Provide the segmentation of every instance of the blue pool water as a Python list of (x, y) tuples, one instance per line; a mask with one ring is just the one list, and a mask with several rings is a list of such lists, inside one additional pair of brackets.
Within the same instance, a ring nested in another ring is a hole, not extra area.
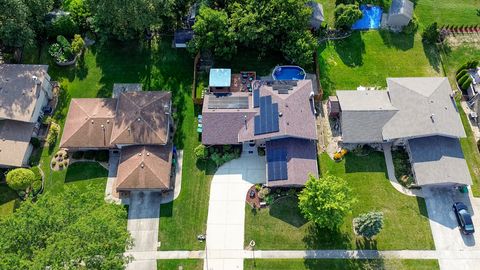
[(383, 11), (381, 7), (377, 6), (371, 6), (361, 5), (360, 8), (363, 14), (362, 18), (355, 22), (352, 26), (352, 30), (378, 29), (380, 27), (382, 15)]
[(276, 80), (301, 80), (305, 79), (306, 74), (302, 67), (294, 66), (277, 66), (274, 70), (272, 74), (273, 79)]

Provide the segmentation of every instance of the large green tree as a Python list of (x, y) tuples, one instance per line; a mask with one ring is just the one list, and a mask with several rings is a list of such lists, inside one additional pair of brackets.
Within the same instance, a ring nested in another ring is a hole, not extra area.
[(64, 191), (56, 195), (48, 193), (40, 197), (38, 202), (26, 201), (11, 215), (0, 220), (0, 269), (47, 269), (47, 265), (54, 269), (124, 269), (127, 259), (122, 255), (132, 242), (126, 227), (127, 212), (122, 206), (105, 203), (102, 193), (90, 187), (81, 190), (67, 186)]
[(35, 174), (30, 169), (22, 168), (17, 168), (12, 170), (11, 170), (7, 173), (6, 178), (7, 185), (12, 189), (18, 191), (25, 191), (30, 188), (35, 180)]
[(0, 42), (7, 46), (16, 47), (22, 47), (26, 45), (32, 45), (35, 35), (27, 20), (29, 12), (27, 7), (22, 0), (0, 0)]
[(350, 188), (344, 179), (331, 175), (326, 175), (318, 179), (312, 176), (311, 175), (299, 197), (299, 207), (301, 211), (308, 220), (312, 221), (320, 227), (332, 230), (336, 229), (343, 223), (345, 215), (350, 212), (353, 205), (356, 200), (352, 197), (352, 193)]
[(238, 40), (245, 46), (259, 48), (265, 50), (276, 47), (282, 44), (291, 37), (292, 32), (302, 32), (308, 27), (308, 23), (312, 10), (306, 4), (306, 0), (244, 0), (242, 1), (235, 1), (228, 6), (228, 10), (231, 15), (231, 24), (232, 30), (236, 32), (238, 36)]
[(230, 58), (236, 52), (235, 37), (235, 33), (229, 30), (228, 19), (227, 12), (220, 10), (215, 10), (204, 5), (200, 10), (193, 28), (195, 35), (193, 39), (189, 44), (190, 49), (196, 52), (203, 50), (210, 50), (218, 57), (226, 59)]
[(86, 0), (89, 4), (90, 10), (93, 16), (93, 26), (96, 31), (105, 38), (115, 38), (121, 40), (126, 40), (140, 37), (146, 29), (157, 28), (161, 27), (163, 22), (161, 17), (171, 13), (171, 9), (173, 0), (131, 0), (127, 1), (123, 0)]
[(335, 27), (338, 28), (342, 28), (346, 29), (351, 27), (354, 23), (362, 17), (362, 13), (359, 8), (358, 4), (341, 4), (336, 7), (334, 12), (335, 14)]

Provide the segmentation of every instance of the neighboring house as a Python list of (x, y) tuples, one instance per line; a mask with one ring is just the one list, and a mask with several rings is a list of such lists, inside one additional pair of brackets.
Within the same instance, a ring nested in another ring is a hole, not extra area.
[(166, 191), (171, 189), (172, 159), (173, 146), (171, 141), (173, 125), (171, 114), (171, 93), (160, 91), (138, 91), (142, 88), (135, 84), (115, 84), (114, 98), (82, 98), (72, 99), (65, 124), (60, 146), (71, 151), (95, 149), (107, 149), (120, 152), (120, 160), (117, 173), (117, 178), (113, 188), (118, 192), (137, 190), (151, 190)]
[(317, 136), (312, 85), (312, 80), (302, 80), (298, 81), (253, 81), (253, 92), (238, 92), (217, 94), (213, 93), (205, 95), (203, 104), (202, 117), (203, 130), (202, 135), (202, 143), (206, 145), (243, 144), (254, 143), (258, 146), (264, 146), (266, 151), (267, 171), (267, 185), (272, 187), (277, 186), (303, 186), (308, 179), (308, 173), (318, 177), (316, 144)]
[(413, 16), (414, 9), (414, 5), (411, 1), (407, 0), (393, 0), (390, 7), (388, 15), (387, 24), (390, 27), (396, 29), (401, 29), (409, 23)]
[(388, 91), (336, 91), (340, 106), (340, 118), (343, 144), (378, 144), (389, 143), (395, 145), (405, 146), (409, 154), (413, 172), (417, 185), (430, 185), (471, 184), (471, 177), (461, 149), (459, 139), (466, 136), (455, 102), (448, 78), (387, 78)]
[(312, 9), (312, 14), (310, 18), (310, 27), (313, 29), (318, 30), (321, 26), (321, 25), (325, 20), (324, 18), (323, 5), (314, 1), (310, 1), (306, 4)]
[(33, 148), (30, 142), (31, 137), (36, 135), (35, 128), (39, 119), (43, 114), (42, 108), (47, 105), (52, 96), (52, 86), (50, 82), (50, 77), (47, 72), (48, 70), (48, 65), (26, 65), (4, 64), (0, 66), (0, 167), (18, 167), (27, 166)]

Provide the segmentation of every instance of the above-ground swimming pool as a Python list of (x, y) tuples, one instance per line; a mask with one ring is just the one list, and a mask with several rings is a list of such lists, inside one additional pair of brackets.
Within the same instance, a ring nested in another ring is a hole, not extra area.
[(298, 66), (277, 66), (273, 71), (272, 76), (274, 80), (301, 80), (305, 79), (306, 75), (304, 69)]
[(363, 15), (362, 18), (355, 22), (352, 26), (352, 30), (357, 30), (376, 29), (380, 28), (381, 20), (383, 11), (381, 7), (377, 6), (372, 6), (362, 5), (361, 4), (360, 9), (361, 10)]

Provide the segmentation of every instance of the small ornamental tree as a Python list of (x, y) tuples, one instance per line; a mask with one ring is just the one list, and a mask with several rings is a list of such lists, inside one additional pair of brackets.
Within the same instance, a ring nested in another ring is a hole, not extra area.
[(74, 38), (71, 43), (71, 49), (74, 54), (78, 54), (81, 52), (85, 45), (85, 43), (81, 36), (75, 33)]
[(27, 191), (31, 186), (35, 180), (35, 174), (30, 169), (22, 168), (18, 168), (12, 170), (7, 173), (6, 180), (8, 186), (12, 189), (16, 191)]
[(368, 239), (371, 239), (381, 231), (383, 227), (383, 212), (376, 212), (372, 211), (364, 214), (361, 214), (357, 217), (353, 219), (353, 223), (354, 229), (356, 234), (364, 237)]
[(305, 218), (317, 224), (319, 227), (333, 230), (337, 228), (343, 223), (345, 215), (351, 211), (352, 206), (356, 201), (352, 196), (352, 192), (346, 181), (341, 178), (331, 175), (327, 175), (320, 178), (311, 177), (306, 183), (305, 187), (301, 192), (299, 196), (299, 207)]
[(206, 159), (207, 157), (207, 151), (205, 145), (201, 144), (194, 149), (194, 152), (195, 154), (198, 159)]

